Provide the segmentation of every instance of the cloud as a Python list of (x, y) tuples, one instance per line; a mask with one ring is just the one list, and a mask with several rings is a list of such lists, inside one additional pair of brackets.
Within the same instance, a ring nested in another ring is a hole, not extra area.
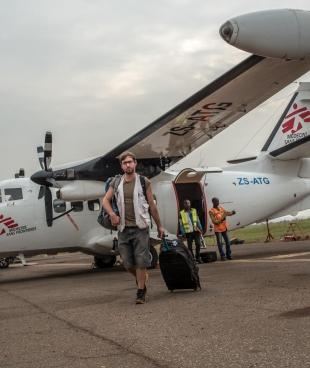
[[(0, 90), (1, 156), (10, 158), (2, 161), (0, 178), (4, 179), (13, 175), (19, 167), (25, 167), (27, 175), (38, 168), (35, 150), (37, 145), (42, 144), (45, 130), (52, 130), (54, 135), (53, 165), (102, 154), (194, 93), (245, 57), (245, 53), (233, 49), (221, 40), (218, 31), (220, 25), (234, 15), (266, 8), (291, 6), (291, 1), (262, 1), (259, 5), (243, 0), (233, 2), (193, 0), (160, 0), (153, 2), (138, 0), (94, 0), (90, 1), (76, 0), (57, 1), (47, 0), (13, 0), (9, 1), (0, 0), (0, 59), (1, 79)], [(294, 6), (301, 8), (308, 8), (305, 1), (295, 1)]]

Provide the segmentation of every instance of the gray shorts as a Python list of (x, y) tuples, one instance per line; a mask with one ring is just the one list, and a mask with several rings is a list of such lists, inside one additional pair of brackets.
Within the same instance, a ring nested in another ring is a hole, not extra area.
[(126, 227), (122, 232), (118, 232), (118, 247), (123, 263), (126, 268), (145, 268), (150, 266), (151, 264), (150, 243), (149, 230), (148, 228), (144, 229), (140, 229), (137, 227)]

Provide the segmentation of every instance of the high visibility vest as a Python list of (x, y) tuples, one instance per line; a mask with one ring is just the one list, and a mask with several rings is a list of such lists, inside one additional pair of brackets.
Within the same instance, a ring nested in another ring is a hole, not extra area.
[[(191, 231), (190, 225), (189, 225), (187, 213), (185, 210), (181, 210), (180, 212), (182, 224), (184, 229), (185, 233), (190, 233)], [(193, 227), (193, 231), (195, 231), (195, 229), (197, 229), (198, 222), (198, 218), (196, 209), (195, 208), (191, 208), (191, 217), (193, 224), (192, 222)]]
[[(214, 207), (210, 209), (210, 213), (211, 211), (216, 220), (221, 221), (225, 215), (225, 211), (224, 208), (221, 207), (215, 208)], [(217, 224), (213, 224), (214, 226), (214, 231), (217, 232), (223, 232), (227, 231), (228, 227), (227, 221), (225, 220)]]

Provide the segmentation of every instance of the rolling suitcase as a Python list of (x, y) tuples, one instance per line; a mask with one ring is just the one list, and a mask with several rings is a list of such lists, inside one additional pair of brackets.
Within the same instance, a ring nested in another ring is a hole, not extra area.
[(191, 253), (180, 240), (176, 239), (171, 240), (163, 239), (161, 250), (159, 257), (159, 262), (162, 275), (168, 289), (171, 291), (178, 289), (192, 289), (194, 290), (201, 289), (199, 277), (199, 269), (194, 260)]

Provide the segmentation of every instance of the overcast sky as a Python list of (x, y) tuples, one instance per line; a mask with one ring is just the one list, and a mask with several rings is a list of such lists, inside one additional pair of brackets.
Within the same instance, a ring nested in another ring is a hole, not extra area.
[[(45, 131), (52, 130), (54, 140), (52, 166), (102, 154), (179, 103), (245, 58), (247, 54), (228, 45), (219, 37), (218, 28), (227, 20), (237, 15), (259, 10), (283, 7), (309, 9), (309, 0), (281, 1), (274, 0), (255, 2), (244, 0), (227, 1), (189, 0), (115, 0), (111, 1), (97, 0), (26, 0), (0, 0), (0, 59), (1, 81), (0, 85), (1, 161), (0, 179), (11, 178), (20, 167), (24, 167), (28, 176), (39, 169), (35, 147), (43, 143)], [(242, 148), (250, 145), (238, 141), (238, 134), (231, 131), (222, 160), (213, 156), (212, 149), (205, 148), (198, 154), (200, 158), (207, 156), (211, 166), (222, 165), (224, 160), (237, 156)], [(270, 124), (270, 116), (261, 119), (261, 126), (256, 127), (251, 134), (257, 136), (258, 132), (267, 131), (261, 127)], [(279, 97), (288, 97), (291, 87)], [(209, 146), (215, 145), (217, 136)]]

